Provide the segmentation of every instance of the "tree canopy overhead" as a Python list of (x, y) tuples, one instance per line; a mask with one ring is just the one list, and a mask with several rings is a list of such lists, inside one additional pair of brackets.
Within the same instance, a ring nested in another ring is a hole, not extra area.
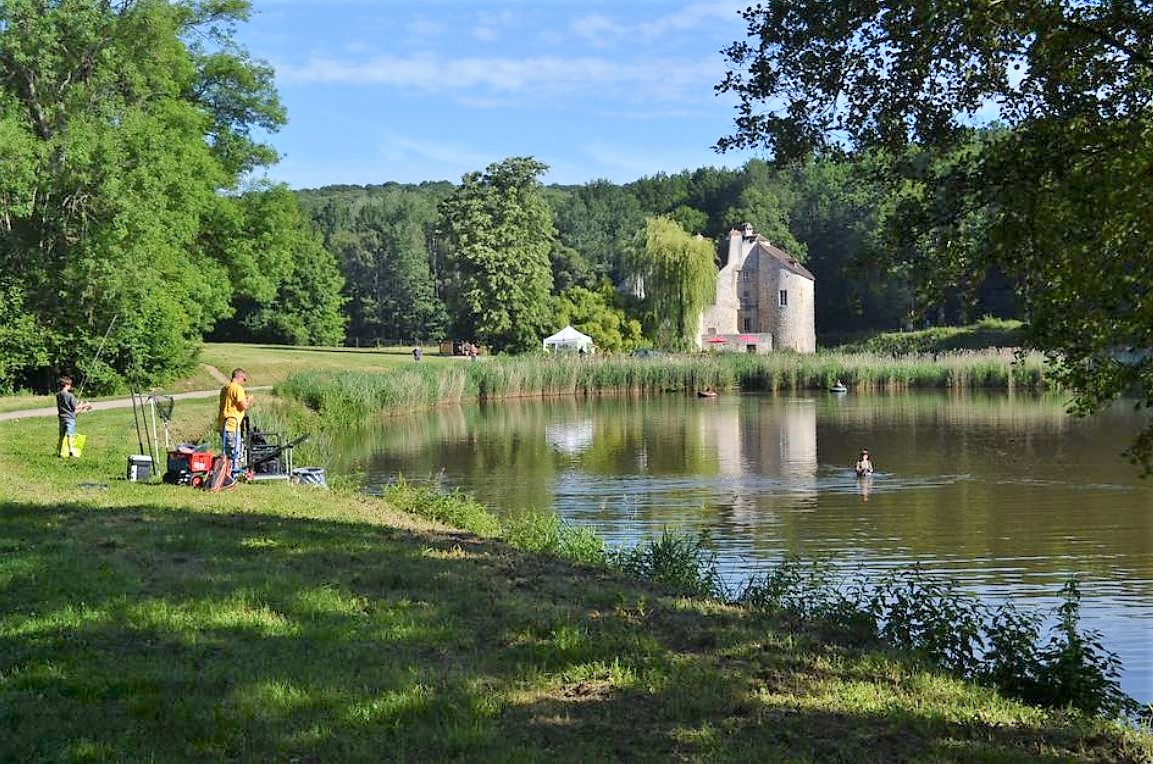
[[(337, 273), (323, 258), (312, 257), (315, 272), (325, 276), (293, 286), (294, 238), (313, 255), (323, 252), (302, 238), (308, 222), (294, 213), (295, 197), (272, 194), (290, 227), (273, 229), (270, 221), (243, 221), (245, 208), (261, 202), (235, 195), (243, 175), (276, 159), (276, 152), (253, 135), (256, 130), (275, 131), (286, 119), (274, 89), (272, 68), (251, 59), (233, 38), (234, 26), (248, 17), (248, 0), (6, 0), (0, 3), (0, 288), (13, 296), (14, 326), (35, 327), (36, 352), (19, 354), (0, 344), (6, 374), (0, 385), (33, 384), (55, 371), (68, 371), (111, 384), (129, 369), (141, 380), (162, 378), (189, 363), (203, 334), (247, 303), (260, 310), (275, 302), (306, 319), (283, 332), (340, 338), (339, 304), (324, 296), (319, 311), (296, 303), (312, 300), (315, 283), (339, 294)], [(110, 325), (114, 325), (100, 369), (81, 368)]]
[[(922, 271), (971, 272), (995, 267), (1015, 281), (1026, 299), (1031, 343), (1051, 353), (1063, 380), (1077, 392), (1076, 410), (1094, 411), (1123, 392), (1136, 389), (1146, 407), (1153, 401), (1153, 297), (1153, 214), (1153, 5), (1135, 0), (1001, 0), (904, 2), (900, 0), (837, 0), (819, 3), (770, 0), (743, 12), (750, 36), (724, 51), (731, 68), (717, 90), (738, 96), (736, 131), (718, 142), (719, 149), (765, 145), (782, 160), (850, 149), (887, 152), (890, 177), (901, 186), (895, 236)], [(1132, 453), (1148, 467), (1153, 449), (1153, 429), (1146, 429)], [(995, 120), (1003, 127), (972, 140), (973, 126)], [(912, 143), (925, 150), (907, 152)]]
[(1153, 11), (1148, 3), (1131, 0), (930, 0), (913, 4), (894, 0), (836, 0), (824, 3), (771, 0), (743, 11), (750, 39), (734, 43), (723, 52), (732, 67), (717, 89), (738, 96), (737, 132), (718, 141), (719, 149), (766, 146), (784, 158), (845, 146), (899, 148), (909, 142), (938, 143), (979, 121), (997, 120), (1009, 126), (1075, 117), (1100, 122), (1147, 118), (1153, 81)]

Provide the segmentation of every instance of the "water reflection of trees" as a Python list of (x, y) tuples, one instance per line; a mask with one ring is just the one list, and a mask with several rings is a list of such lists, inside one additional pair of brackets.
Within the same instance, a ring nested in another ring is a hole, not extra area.
[[(1057, 396), (916, 393), (899, 395), (788, 397), (732, 395), (709, 401), (679, 396), (586, 400), (514, 401), (386, 419), (350, 437), (348, 449), (366, 472), (419, 478), (440, 473), (498, 509), (554, 509), (558, 492), (566, 498), (562, 512), (572, 519), (591, 522), (611, 536), (640, 535), (667, 525), (711, 530), (752, 561), (776, 556), (782, 549), (863, 555), (885, 565), (916, 558), (959, 568), (1003, 568), (1007, 577), (1068, 570), (1070, 558), (1103, 577), (1123, 558), (1153, 575), (1153, 494), (1118, 455), (1132, 426), (1122, 409), (1089, 423), (1070, 419)], [(881, 471), (865, 506), (848, 469), (859, 447), (869, 446)]]
[[(446, 486), (464, 488), (498, 511), (529, 508), (560, 513), (567, 520), (591, 526), (612, 542), (630, 543), (668, 527), (710, 532), (725, 569), (734, 575), (760, 570), (789, 551), (811, 557), (832, 556), (842, 564), (874, 571), (919, 561), (995, 596), (1052, 594), (1069, 574), (1082, 574), (1093, 622), (1127, 652), (1127, 668), (1151, 673), (1149, 658), (1140, 670), (1133, 645), (1147, 638), (1153, 587), (1153, 491), (1119, 455), (1137, 425), (1124, 407), (1089, 421), (1071, 419), (1056, 396), (911, 394), (797, 397), (757, 395), (704, 400), (673, 395), (649, 399), (513, 401), (485, 406), (455, 407), (377, 421), (344, 439), (339, 469), (359, 469), (382, 481), (401, 473), (413, 480), (443, 474)], [(880, 470), (866, 504), (850, 468), (858, 448), (869, 446)]]

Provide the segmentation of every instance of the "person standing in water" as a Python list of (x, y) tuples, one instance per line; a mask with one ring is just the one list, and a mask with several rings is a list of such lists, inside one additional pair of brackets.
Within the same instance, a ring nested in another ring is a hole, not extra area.
[(858, 477), (864, 477), (871, 476), (874, 471), (874, 467), (871, 461), (870, 455), (868, 449), (862, 449), (855, 465), (855, 470)]

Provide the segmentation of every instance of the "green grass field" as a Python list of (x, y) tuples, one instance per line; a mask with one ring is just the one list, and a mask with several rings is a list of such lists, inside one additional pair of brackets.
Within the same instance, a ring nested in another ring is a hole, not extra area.
[[(215, 367), (227, 376), (234, 367), (241, 367), (248, 371), (251, 385), (275, 385), (297, 372), (305, 369), (319, 371), (358, 371), (365, 372), (386, 371), (399, 367), (416, 365), (409, 347), (367, 348), (318, 348), (226, 343), (206, 343), (201, 353), (200, 360)], [(436, 347), (424, 346), (421, 364), (462, 363), (464, 358), (440, 356)], [(220, 384), (213, 382), (209, 387), (196, 389), (210, 389)], [(177, 387), (185, 385), (186, 380), (176, 383)]]
[[(581, 567), (425, 521), (357, 492), (275, 484), (244, 485), (220, 494), (124, 480), (126, 455), (138, 449), (131, 412), (115, 409), (82, 415), (79, 429), (89, 437), (86, 454), (75, 463), (54, 457), (54, 417), (0, 422), (0, 753), (0, 761), (672, 761), (925, 761), (1037, 762), (1153, 760), (1150, 735), (1106, 721), (1034, 709), (930, 670), (878, 646), (704, 598), (688, 597), (602, 569)], [(178, 402), (171, 428), (181, 437), (204, 433), (216, 405), (208, 400)], [(247, 367), (275, 375), (287, 356), (236, 347)]]

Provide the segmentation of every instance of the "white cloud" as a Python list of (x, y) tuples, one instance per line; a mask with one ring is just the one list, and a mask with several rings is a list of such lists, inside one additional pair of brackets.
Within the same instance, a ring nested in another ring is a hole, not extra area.
[(436, 38), (442, 36), (446, 30), (445, 24), (441, 22), (428, 19), (414, 19), (406, 24), (405, 28), (409, 36), (416, 40), (427, 40)]
[(472, 31), (472, 36), (479, 41), (486, 43), (496, 43), (500, 38), (500, 33), (495, 27), (481, 25), (476, 27)]
[[(434, 165), (455, 168), (469, 168), (474, 169), (486, 166), (495, 160), (473, 148), (454, 143), (439, 142), (391, 134), (384, 137), (379, 150), (384, 159), (393, 162), (424, 164), (430, 163)], [(466, 170), (460, 170), (457, 175), (463, 174)]]
[(633, 23), (618, 21), (602, 14), (587, 15), (573, 20), (569, 25), (571, 35), (599, 48), (621, 41), (640, 41), (652, 42), (677, 32), (689, 32), (712, 26), (718, 27), (732, 26), (739, 35), (745, 29), (738, 13), (749, 5), (739, 0), (718, 0), (714, 2), (706, 2), (690, 4), (675, 12), (661, 16), (656, 16)]
[(672, 32), (696, 29), (709, 25), (733, 25), (740, 33), (745, 30), (739, 15), (739, 11), (749, 6), (747, 2), (733, 2), (733, 0), (721, 0), (717, 2), (699, 3), (692, 4), (675, 13), (640, 23), (638, 28), (641, 34), (649, 38), (657, 38)]
[(645, 59), (618, 61), (593, 57), (569, 58), (550, 56), (520, 59), (475, 57), (446, 60), (424, 55), (411, 57), (382, 56), (361, 60), (314, 58), (303, 65), (281, 64), (276, 67), (281, 81), (290, 84), (384, 85), (481, 98), (497, 95), (512, 95), (541, 99), (585, 93), (606, 95), (606, 91), (616, 91), (615, 95), (635, 94), (638, 100), (693, 100), (712, 93), (712, 87), (721, 73), (721, 63), (713, 57), (699, 60)]
[(576, 37), (596, 47), (605, 47), (623, 37), (627, 35), (627, 27), (601, 15), (594, 15), (579, 18), (573, 21), (569, 27), (572, 34)]

